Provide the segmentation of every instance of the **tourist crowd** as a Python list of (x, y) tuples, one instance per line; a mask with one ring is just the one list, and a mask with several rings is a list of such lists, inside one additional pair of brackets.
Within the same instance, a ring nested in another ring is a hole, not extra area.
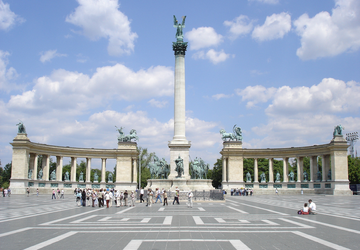
[(253, 189), (236, 188), (232, 188), (231, 191), (231, 196), (248, 196), (248, 195), (252, 196), (253, 194)]

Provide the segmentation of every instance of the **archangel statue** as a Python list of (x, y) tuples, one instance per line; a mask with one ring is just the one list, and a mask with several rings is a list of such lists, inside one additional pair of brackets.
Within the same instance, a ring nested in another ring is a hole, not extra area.
[(174, 14), (173, 19), (174, 17), (174, 27), (177, 28), (176, 37), (177, 38), (177, 42), (183, 42), (183, 28), (185, 28), (185, 22), (186, 16), (183, 16), (182, 19), (182, 23), (180, 24), (176, 18)]

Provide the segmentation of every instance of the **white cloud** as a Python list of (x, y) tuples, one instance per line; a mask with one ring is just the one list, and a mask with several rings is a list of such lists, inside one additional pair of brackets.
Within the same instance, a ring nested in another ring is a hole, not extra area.
[(342, 0), (337, 0), (331, 16), (328, 12), (321, 12), (317, 14), (311, 19), (308, 14), (304, 14), (294, 21), (294, 25), (297, 33), (301, 38), (301, 46), (296, 53), (302, 60), (308, 60), (323, 57), (328, 57), (337, 55), (347, 51), (357, 51), (360, 47), (360, 1), (356, 0), (350, 0), (346, 1)]
[(18, 75), (16, 71), (13, 67), (7, 68), (8, 63), (9, 63), (8, 59), (9, 53), (5, 51), (1, 51), (0, 49), (0, 89), (6, 90), (15, 89), (13, 88), (17, 87), (12, 84), (10, 84), (10, 81), (16, 78), (17, 78)]
[(43, 64), (44, 63), (48, 61), (51, 61), (53, 58), (58, 57), (64, 57), (68, 55), (64, 54), (57, 53), (57, 50), (47, 50), (49, 51), (42, 52), (40, 53), (41, 57), (40, 55), (40, 60)]
[(49, 76), (44, 76), (35, 80), (35, 86), (30, 90), (18, 95), (12, 96), (9, 101), (8, 106), (13, 109), (40, 112), (51, 112), (56, 110), (73, 115), (82, 113), (90, 108), (105, 104), (111, 100), (137, 100), (152, 97), (169, 96), (173, 94), (173, 71), (169, 68), (161, 66), (151, 67), (146, 70), (133, 71), (121, 64), (115, 64), (117, 65), (98, 68), (91, 77), (85, 74), (67, 71), (62, 69), (56, 70)]
[(252, 34), (252, 38), (253, 38), (260, 41), (272, 40), (276, 39), (283, 38), (285, 34), (289, 32), (291, 28), (291, 16), (287, 13), (283, 12), (279, 14), (274, 14), (270, 16), (267, 16), (265, 22), (262, 26), (256, 26), (253, 31)]
[(278, 4), (280, 0), (247, 0), (250, 2), (256, 2), (268, 4)]
[(222, 35), (216, 33), (216, 31), (211, 27), (201, 27), (196, 29), (194, 28), (190, 31), (185, 34), (186, 37), (189, 41), (191, 50), (196, 50), (213, 46), (217, 46), (218, 45), (223, 41), (223, 39)]
[(130, 54), (134, 49), (134, 42), (137, 37), (137, 34), (131, 31), (130, 22), (127, 16), (122, 13), (119, 9), (118, 0), (77, 0), (79, 5), (72, 14), (66, 17), (66, 21), (82, 28), (83, 29), (82, 33), (86, 36), (93, 40), (96, 40), (100, 38), (105, 38), (109, 40), (108, 49), (109, 55), (118, 56), (124, 54)]
[(244, 89), (237, 89), (236, 91), (237, 95), (241, 96), (242, 97), (242, 101), (248, 101), (246, 105), (247, 108), (251, 108), (256, 106), (257, 103), (264, 103), (271, 99), (276, 91), (276, 88), (266, 88), (262, 86), (258, 85), (254, 86), (249, 86)]
[(224, 98), (229, 98), (233, 96), (233, 94), (229, 95), (224, 94), (220, 93), (221, 94), (216, 94), (212, 96), (213, 99), (218, 100)]
[(150, 99), (152, 100), (148, 101), (149, 104), (154, 107), (161, 108), (165, 107), (166, 106), (168, 102), (166, 101), (159, 101), (154, 99)]
[(3, 2), (4, 1), (0, 0), (0, 30), (9, 30), (17, 23), (21, 23), (25, 21), (26, 20), (18, 16), (13, 12), (10, 9), (10, 5), (8, 4), (3, 3)]
[(199, 51), (195, 53), (194, 53), (192, 57), (195, 59), (206, 59), (210, 60), (213, 64), (217, 64), (226, 60), (230, 57), (230, 54), (226, 54), (223, 50), (219, 51), (215, 51), (214, 49), (211, 49), (206, 52), (206, 53), (203, 51)]
[(229, 36), (233, 39), (236, 39), (238, 36), (245, 35), (251, 32), (251, 31), (253, 27), (253, 21), (250, 21), (248, 17), (244, 15), (240, 15), (240, 16), (236, 18), (232, 21), (224, 21), (224, 25), (230, 27), (230, 29), (229, 31), (231, 35)]

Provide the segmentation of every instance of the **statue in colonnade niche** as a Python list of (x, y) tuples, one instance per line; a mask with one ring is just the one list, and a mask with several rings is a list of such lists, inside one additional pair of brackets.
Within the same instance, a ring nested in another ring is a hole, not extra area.
[(26, 129), (22, 121), (21, 121), (17, 124), (15, 125), (18, 126), (18, 134), (22, 134), (20, 133), (26, 134)]
[(275, 182), (280, 182), (280, 174), (281, 173), (277, 172)]
[(99, 177), (96, 171), (94, 173), (94, 182), (98, 182), (98, 177)]
[(65, 181), (69, 181), (69, 173), (67, 170), (64, 177)]
[(33, 172), (31, 168), (28, 173), (28, 179), (32, 179), (32, 174)]
[(331, 169), (329, 169), (328, 174), (328, 181), (331, 181), (332, 180), (331, 175)]
[(43, 175), (43, 171), (42, 168), (41, 168), (38, 174), (38, 179), (41, 180), (42, 180)]
[(343, 136), (343, 133), (342, 132), (345, 128), (342, 127), (342, 125), (338, 125), (334, 127), (333, 137), (338, 136)]
[(84, 178), (83, 180), (84, 177), (83, 175), (84, 175), (82, 171), (81, 170), (79, 177), (79, 182), (84, 182)]
[(248, 172), (247, 171), (246, 178), (246, 182), (251, 182), (251, 174)]
[(292, 170), (288, 175), (290, 178), (289, 182), (290, 180), (290, 182), (294, 182), (294, 173)]
[(109, 173), (108, 176), (108, 183), (112, 183), (113, 181), (113, 177), (112, 173)]
[(53, 170), (50, 175), (50, 180), (53, 180), (51, 181), (56, 180), (56, 174), (55, 170)]
[(183, 160), (180, 156), (180, 154), (177, 159), (175, 161), (176, 166), (175, 170), (178, 174), (177, 178), (180, 178), (184, 172)]
[(321, 173), (319, 170), (317, 173), (317, 180), (319, 183), (322, 179)]
[(260, 174), (261, 183), (266, 183), (266, 177), (264, 172), (262, 172), (261, 176)]
[(308, 180), (308, 175), (306, 171), (305, 172), (304, 170), (303, 175), (304, 182), (307, 182)]

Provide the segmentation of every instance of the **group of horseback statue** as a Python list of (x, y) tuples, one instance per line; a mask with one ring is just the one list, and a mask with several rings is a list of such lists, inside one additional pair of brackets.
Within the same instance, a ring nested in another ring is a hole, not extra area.
[(155, 155), (153, 157), (153, 162), (149, 162), (147, 166), (149, 168), (151, 176), (151, 179), (167, 179), (167, 178), (170, 173), (170, 166), (166, 161), (164, 158), (160, 159)]
[(205, 164), (205, 162), (200, 158), (199, 160), (196, 156), (195, 160), (190, 163), (191, 177), (191, 179), (207, 179), (207, 176), (209, 168), (209, 164)]

